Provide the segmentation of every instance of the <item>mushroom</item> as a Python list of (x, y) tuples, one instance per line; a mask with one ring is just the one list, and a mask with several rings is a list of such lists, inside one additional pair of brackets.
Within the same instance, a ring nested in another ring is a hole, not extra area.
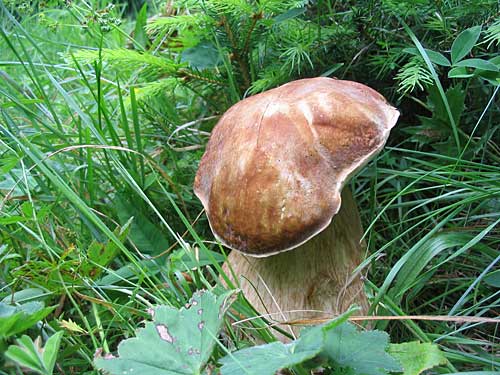
[(194, 191), (203, 204), (214, 236), (222, 244), (232, 250), (224, 267), (228, 275), (236, 275), (238, 284), (248, 301), (261, 313), (268, 314), (279, 320), (313, 318), (342, 313), (355, 302), (366, 311), (368, 305), (360, 273), (353, 274), (364, 254), (361, 240), (363, 231), (356, 205), (348, 188), (344, 186), (349, 179), (381, 150), (400, 113), (388, 104), (382, 95), (360, 83), (321, 77), (294, 81), (236, 103), (224, 114), (213, 130), (194, 182)]

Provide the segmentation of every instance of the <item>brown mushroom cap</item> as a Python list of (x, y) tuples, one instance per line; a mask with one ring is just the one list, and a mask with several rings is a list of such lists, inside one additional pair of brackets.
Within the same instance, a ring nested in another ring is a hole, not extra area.
[(227, 247), (258, 257), (267, 256), (297, 247), (326, 228), (339, 210), (341, 203), (340, 193), (347, 180), (381, 150), (400, 113), (388, 104), (383, 96), (366, 86), (355, 82), (323, 78), (313, 78), (295, 81), (243, 100), (232, 106), (221, 118), (213, 131), (195, 178), (194, 191), (205, 208), (211, 228), (216, 238)]

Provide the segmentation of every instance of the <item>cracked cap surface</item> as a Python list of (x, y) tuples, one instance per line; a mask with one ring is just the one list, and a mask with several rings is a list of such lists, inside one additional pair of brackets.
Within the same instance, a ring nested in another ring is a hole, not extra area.
[(388, 104), (383, 96), (367, 86), (354, 82), (321, 77), (294, 81), (263, 93), (245, 99), (232, 106), (221, 118), (213, 130), (195, 178), (194, 191), (203, 204), (214, 236), (225, 246), (253, 256), (267, 256), (295, 248), (325, 229), (339, 210), (341, 203), (340, 193), (347, 180), (381, 150), (400, 113)]

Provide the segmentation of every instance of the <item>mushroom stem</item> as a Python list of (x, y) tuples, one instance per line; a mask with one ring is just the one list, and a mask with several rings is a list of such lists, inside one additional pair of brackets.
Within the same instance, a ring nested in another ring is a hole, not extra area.
[[(264, 258), (251, 257), (237, 251), (232, 251), (228, 257), (228, 261), (234, 273), (238, 278), (238, 284), (248, 301), (262, 314), (272, 314), (268, 319), (272, 321), (286, 321), (330, 317), (344, 312), (354, 303), (360, 306), (363, 314), (367, 312), (368, 304), (360, 273), (352, 274), (363, 258), (364, 246), (361, 242), (363, 231), (357, 207), (350, 191), (346, 186), (342, 193), (342, 203), (339, 213), (333, 217), (332, 223), (327, 228), (304, 244), (290, 251)], [(224, 267), (227, 274), (232, 275), (226, 263)], [(295, 335), (298, 330), (296, 326), (293, 329)]]

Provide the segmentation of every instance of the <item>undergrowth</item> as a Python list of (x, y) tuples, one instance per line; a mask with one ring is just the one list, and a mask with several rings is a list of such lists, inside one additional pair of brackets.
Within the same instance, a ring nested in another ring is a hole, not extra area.
[[(362, 82), (383, 93), (403, 113), (384, 151), (351, 181), (365, 229), (367, 275), (365, 285), (372, 306), (370, 314), (395, 316), (420, 315), (475, 318), (456, 322), (447, 320), (385, 320), (371, 322), (371, 328), (387, 331), (393, 343), (413, 341), (438, 344), (446, 359), (433, 369), (437, 372), (498, 371), (498, 325), (486, 319), (498, 318), (499, 294), (500, 149), (498, 115), (500, 16), (497, 1), (359, 1), (355, 2), (295, 1), (184, 0), (159, 4), (152, 2), (138, 8), (92, 2), (0, 2), (0, 354), (16, 345), (49, 354), (37, 366), (40, 373), (86, 374), (98, 374), (93, 355), (115, 353), (119, 342), (133, 337), (153, 308), (184, 309), (197, 290), (209, 290), (220, 296), (225, 288), (221, 266), (227, 251), (215, 242), (192, 188), (194, 174), (213, 125), (227, 108), (241, 99), (297, 78), (323, 75)], [(255, 313), (240, 294), (225, 314), (222, 333), (213, 332), (213, 348), (203, 365), (206, 373), (216, 373), (234, 351), (274, 341), (275, 327)], [(3, 374), (23, 374), (20, 364), (1, 354), (0, 367)], [(293, 374), (309, 373), (308, 367), (291, 365)]]

